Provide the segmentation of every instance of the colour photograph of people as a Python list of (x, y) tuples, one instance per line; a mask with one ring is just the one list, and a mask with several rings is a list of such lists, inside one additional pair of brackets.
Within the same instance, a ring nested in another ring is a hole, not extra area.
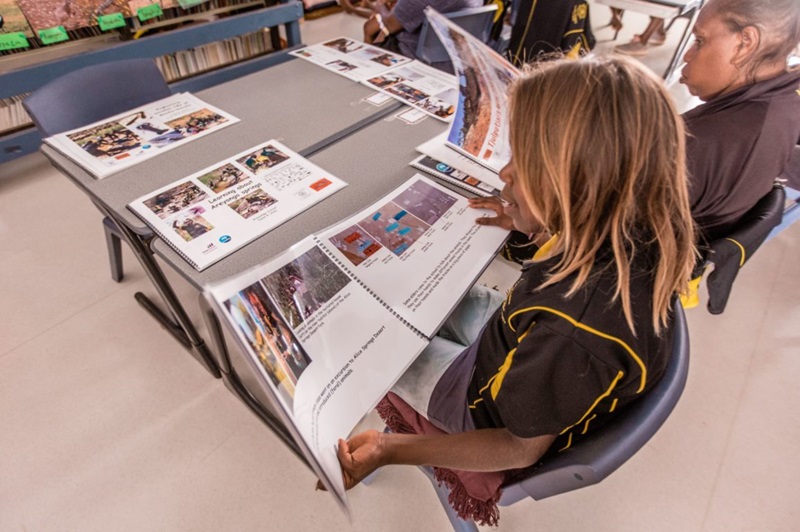
[(101, 159), (119, 156), (140, 147), (143, 139), (118, 122), (114, 121), (99, 125), (91, 128), (67, 135), (68, 138), (77, 144), (86, 152), (96, 158)]
[(279, 201), (259, 188), (247, 195), (228, 204), (228, 206), (245, 219), (252, 217), (265, 209)]
[(184, 240), (188, 242), (214, 229), (214, 226), (201, 215), (205, 210), (200, 207), (190, 209), (187, 213), (178, 215), (172, 222), (171, 226)]
[(191, 136), (204, 131), (216, 125), (227, 122), (227, 119), (213, 111), (206, 109), (202, 109), (188, 115), (166, 122), (166, 125), (184, 136)]
[(334, 40), (324, 43), (325, 46), (332, 48), (342, 53), (346, 54), (351, 53), (360, 49), (364, 47), (364, 45), (356, 41), (349, 39), (343, 38), (339, 38)]
[(216, 193), (220, 193), (230, 187), (238, 184), (250, 178), (242, 170), (229, 163), (225, 165), (199, 177), (198, 180)]
[(144, 203), (151, 211), (162, 219), (167, 218), (172, 215), (185, 209), (191, 205), (195, 204), (207, 198), (209, 196), (191, 180), (181, 183), (174, 187), (145, 200)]
[(276, 165), (289, 159), (288, 155), (282, 152), (272, 145), (267, 145), (255, 152), (246, 155), (236, 160), (238, 163), (250, 169), (255, 175), (260, 175)]

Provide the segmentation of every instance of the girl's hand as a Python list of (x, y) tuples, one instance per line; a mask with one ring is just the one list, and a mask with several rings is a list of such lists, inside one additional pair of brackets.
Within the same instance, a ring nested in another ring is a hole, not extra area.
[[(340, 439), (338, 445), (337, 456), (341, 466), (345, 489), (349, 490), (381, 466), (385, 465), (385, 446), (382, 432), (371, 430), (355, 435), (347, 441)], [(325, 489), (322, 483), (318, 480), (317, 489)]]
[(490, 226), (497, 226), (503, 229), (511, 231), (516, 229), (513, 223), (512, 218), (504, 213), (502, 201), (496, 197), (491, 197), (487, 198), (469, 198), (469, 205), (471, 208), (492, 210), (497, 215), (493, 217), (480, 217), (475, 220), (476, 224)]

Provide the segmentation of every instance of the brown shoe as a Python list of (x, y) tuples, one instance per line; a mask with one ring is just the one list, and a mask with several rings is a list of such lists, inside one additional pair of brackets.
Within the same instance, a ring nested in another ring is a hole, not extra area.
[(632, 56), (644, 56), (647, 52), (647, 44), (643, 43), (638, 35), (637, 35), (628, 43), (620, 45), (614, 47), (613, 50), (616, 53)]
[(658, 46), (663, 45), (666, 39), (666, 33), (663, 28), (653, 33), (647, 44), (651, 46)]

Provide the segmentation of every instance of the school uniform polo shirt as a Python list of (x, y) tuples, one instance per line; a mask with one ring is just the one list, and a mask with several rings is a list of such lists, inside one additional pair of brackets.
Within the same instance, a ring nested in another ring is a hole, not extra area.
[(558, 257), (527, 263), (520, 278), (481, 335), (473, 374), (468, 390), (468, 404), (476, 429), (504, 427), (516, 436), (526, 438), (544, 435), (558, 435), (550, 451), (566, 450), (578, 439), (598, 428), (617, 411), (651, 389), (664, 372), (671, 349), (671, 333), (665, 329), (658, 338), (651, 325), (652, 263), (652, 257), (638, 256), (632, 268), (631, 299), (636, 335), (628, 327), (619, 301), (612, 301), (616, 277), (613, 267), (613, 255), (609, 246), (601, 250), (593, 273), (583, 287), (572, 297), (565, 297), (573, 277), (539, 290), (549, 269), (557, 263)]

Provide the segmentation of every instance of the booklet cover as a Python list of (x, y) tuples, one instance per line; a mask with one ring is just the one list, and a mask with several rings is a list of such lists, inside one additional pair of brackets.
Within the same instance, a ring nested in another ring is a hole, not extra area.
[(236, 123), (239, 119), (187, 93), (179, 93), (143, 106), (74, 130), (48, 137), (43, 141), (80, 165), (97, 178), (103, 178), (190, 141)]
[(379, 75), (389, 69), (411, 62), (411, 59), (401, 55), (392, 53), (378, 47), (344, 37), (338, 38), (290, 52), (290, 54), (304, 59), (343, 76), (355, 81), (359, 81)]
[[(427, 344), (427, 336), (431, 336), (493, 258), (508, 233), (495, 227), (476, 226), (473, 219), (481, 213), (471, 208), (466, 216), (466, 199), (416, 174), (408, 182), (355, 216), (318, 235), (312, 235), (268, 263), (205, 290), (205, 294), (222, 321), (230, 328), (262, 387), (320, 479), (347, 511), (347, 502), (336, 452), (337, 439), (347, 437), (364, 414), (374, 407)], [(409, 315), (404, 309), (411, 309), (412, 324), (404, 318)]]
[(457, 81), (456, 77), (414, 60), (413, 62), (393, 69), (376, 76), (362, 80), (366, 85), (420, 110), (433, 117), (446, 122), (452, 121), (458, 99)]
[(512, 81), (520, 75), (519, 71), (488, 46), (453, 23), (429, 6), (424, 10), (430, 24), (444, 45), (452, 61), (459, 83), (457, 110), (447, 140), (448, 145), (498, 173), (511, 157), (509, 141), (507, 91)]
[(230, 158), (146, 195), (129, 204), (128, 208), (134, 212), (195, 268), (200, 271), (344, 187), (346, 183), (320, 168), (279, 142), (272, 140), (242, 152)]

